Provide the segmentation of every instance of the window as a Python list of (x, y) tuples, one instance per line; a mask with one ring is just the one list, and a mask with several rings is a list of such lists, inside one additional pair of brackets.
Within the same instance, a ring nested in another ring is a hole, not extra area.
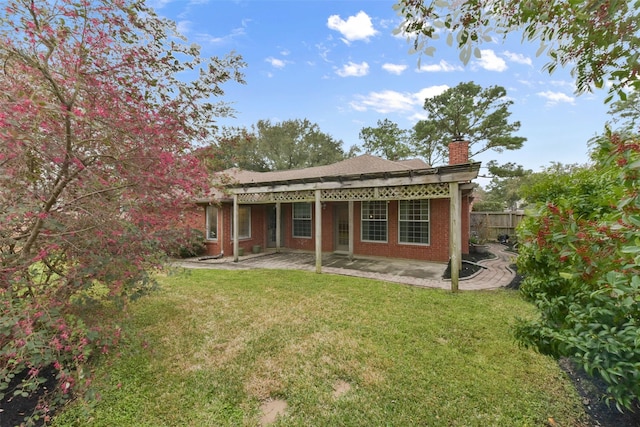
[(361, 207), (361, 241), (387, 242), (387, 201), (372, 201), (370, 202), (362, 202)]
[(411, 244), (429, 244), (429, 200), (403, 200), (399, 202), (399, 242)]
[(312, 221), (311, 212), (311, 203), (293, 203), (293, 237), (302, 238), (311, 238)]
[(217, 231), (218, 221), (218, 208), (214, 206), (206, 206), (206, 238), (209, 240), (217, 240), (218, 235)]
[[(238, 218), (239, 228), (238, 239), (246, 239), (251, 237), (251, 208), (248, 206), (238, 206)], [(233, 240), (234, 233), (233, 222), (232, 220), (231, 229), (231, 235)]]

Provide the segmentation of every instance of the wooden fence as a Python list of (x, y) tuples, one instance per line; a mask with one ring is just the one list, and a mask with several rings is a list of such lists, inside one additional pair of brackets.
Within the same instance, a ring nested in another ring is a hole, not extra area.
[(524, 218), (524, 213), (508, 212), (471, 212), (471, 222), (470, 227), (472, 236), (476, 236), (481, 241), (496, 241), (500, 235), (508, 235), (511, 239), (515, 239), (515, 229), (520, 222)]

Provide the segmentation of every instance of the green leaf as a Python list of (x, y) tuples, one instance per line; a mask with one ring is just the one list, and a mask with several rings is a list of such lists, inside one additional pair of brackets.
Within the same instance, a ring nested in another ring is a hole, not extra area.
[(621, 248), (621, 252), (627, 254), (633, 254), (640, 253), (640, 246), (625, 246)]

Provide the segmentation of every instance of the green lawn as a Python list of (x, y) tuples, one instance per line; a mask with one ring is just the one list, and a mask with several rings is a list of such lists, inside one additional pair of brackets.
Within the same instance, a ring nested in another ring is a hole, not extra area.
[[(572, 385), (553, 360), (519, 347), (510, 332), (516, 316), (533, 316), (533, 309), (513, 291), (467, 292), (452, 294), (446, 291), (416, 288), (363, 279), (295, 271), (256, 270), (252, 271), (197, 270), (161, 278), (162, 290), (133, 304), (131, 320), (124, 325), (129, 337), (120, 356), (107, 359), (98, 366), (96, 384), (102, 399), (90, 410), (74, 404), (56, 418), (55, 425), (136, 426), (260, 426), (262, 403), (277, 399), (285, 400), (288, 407), (272, 426), (543, 426), (551, 418), (560, 426), (580, 426), (584, 416), (579, 398)], [(341, 395), (333, 391), (340, 384), (344, 388)]]

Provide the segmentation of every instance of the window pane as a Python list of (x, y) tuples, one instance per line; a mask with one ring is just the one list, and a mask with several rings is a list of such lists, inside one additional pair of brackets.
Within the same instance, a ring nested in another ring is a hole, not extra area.
[[(239, 234), (237, 238), (241, 239), (251, 238), (251, 208), (248, 206), (239, 206), (238, 211)], [(234, 225), (232, 220), (231, 223), (231, 235), (233, 239), (234, 233)]]
[(429, 244), (429, 200), (407, 200), (399, 202), (399, 243), (425, 244)]
[(309, 203), (294, 203), (293, 208), (294, 210), (293, 215), (294, 219), (311, 219), (311, 204)]
[(361, 207), (361, 240), (366, 241), (387, 241), (387, 201), (372, 201), (370, 202), (362, 202)]
[(217, 240), (217, 222), (218, 208), (213, 206), (206, 206), (206, 221), (207, 239), (213, 240)]
[(312, 226), (311, 219), (311, 203), (293, 203), (293, 237), (311, 238), (311, 230)]

